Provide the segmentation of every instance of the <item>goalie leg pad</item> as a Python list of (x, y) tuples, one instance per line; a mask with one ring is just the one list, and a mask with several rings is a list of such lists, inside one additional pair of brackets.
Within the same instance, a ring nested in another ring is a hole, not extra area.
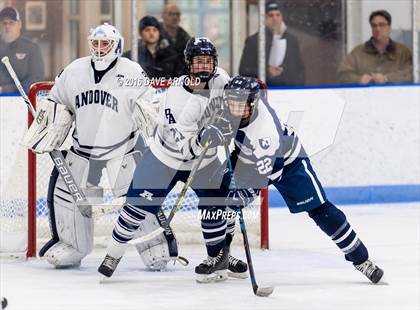
[[(140, 151), (135, 151), (121, 157), (109, 160), (106, 164), (107, 176), (114, 195), (118, 197), (126, 195), (130, 184), (133, 178), (133, 175), (136, 167), (136, 163), (140, 160), (141, 155)], [(141, 139), (141, 137), (138, 138)]]
[(80, 252), (70, 245), (60, 241), (56, 243), (46, 251), (43, 257), (51, 264), (58, 268), (63, 268), (76, 267), (80, 266), (81, 261), (87, 254)]
[[(143, 262), (148, 269), (156, 271), (157, 270), (162, 270), (166, 269), (167, 263), (172, 260), (177, 259), (178, 255), (178, 248), (175, 236), (169, 226), (169, 228), (162, 233), (150, 240), (136, 245), (136, 248)], [(146, 217), (144, 221), (142, 221), (135, 237), (141, 237), (161, 227), (165, 227), (167, 219), (161, 209), (157, 215), (144, 211), (142, 212), (146, 213)]]
[[(81, 259), (91, 252), (93, 247), (93, 219), (83, 216), (79, 210), (61, 177), (54, 167), (51, 177), (48, 198), (50, 213), (50, 222), (53, 239), (45, 245), (40, 252), (40, 256), (46, 257), (49, 262), (56, 266), (63, 267), (75, 265), (79, 264)], [(69, 151), (66, 156), (66, 160), (69, 165), (71, 171), (79, 185), (82, 188), (86, 187), (88, 167), (88, 160), (81, 157)]]

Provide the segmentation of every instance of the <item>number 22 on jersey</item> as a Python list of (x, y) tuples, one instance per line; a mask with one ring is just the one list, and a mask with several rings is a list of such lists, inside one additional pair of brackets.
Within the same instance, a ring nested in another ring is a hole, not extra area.
[(261, 174), (265, 174), (269, 173), (272, 169), (272, 162), (271, 158), (267, 157), (266, 157), (262, 159), (258, 161), (257, 161), (256, 165), (257, 165), (258, 172)]

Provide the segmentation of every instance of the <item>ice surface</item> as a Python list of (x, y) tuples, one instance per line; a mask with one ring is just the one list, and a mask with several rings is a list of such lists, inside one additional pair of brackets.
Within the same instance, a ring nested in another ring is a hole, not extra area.
[[(223, 283), (197, 284), (194, 279), (193, 269), (204, 257), (204, 249), (199, 246), (183, 246), (179, 252), (190, 259), (190, 266), (184, 267), (179, 265), (171, 266), (167, 272), (146, 272), (134, 249), (129, 250), (112, 278), (101, 284), (96, 269), (105, 254), (105, 249), (97, 249), (83, 261), (82, 268), (75, 270), (55, 270), (47, 262), (36, 259), (24, 262), (1, 261), (1, 296), (7, 297), (9, 304), (8, 309), (168, 309), (227, 309), (231, 310), (264, 309), (420, 309), (420, 270), (419, 266), (420, 234), (420, 204), (352, 206), (342, 208), (356, 232), (368, 247), (372, 259), (385, 270), (385, 276), (390, 285), (373, 285), (349, 263), (345, 261), (342, 254), (305, 214), (292, 215), (285, 209), (270, 209), (270, 251), (263, 251), (253, 248), (252, 253), (258, 282), (261, 286), (276, 285), (274, 293), (268, 298), (257, 297), (253, 295), (249, 279), (243, 280), (231, 279)], [(244, 259), (243, 249), (235, 246), (233, 254)]]

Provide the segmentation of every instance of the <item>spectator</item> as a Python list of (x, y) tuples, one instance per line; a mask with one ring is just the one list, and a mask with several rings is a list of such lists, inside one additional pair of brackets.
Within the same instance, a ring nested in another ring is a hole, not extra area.
[[(304, 85), (304, 67), (300, 52), (298, 40), (288, 30), (283, 18), (279, 3), (276, 1), (268, 1), (266, 4), (266, 44), (265, 48), (266, 56), (266, 82), (268, 86), (299, 85)], [(240, 63), (239, 71), (240, 75), (258, 77), (258, 40), (259, 32), (246, 39)]]
[[(39, 46), (28, 39), (21, 36), (21, 31), (22, 25), (19, 13), (14, 7), (6, 7), (0, 11), (0, 59), (5, 56), (8, 56), (13, 67), (22, 85), (26, 92), (28, 91), (31, 84), (41, 80), (44, 78), (44, 67)], [(8, 73), (6, 67), (1, 62), (0, 67), (0, 93), (9, 93), (16, 92), (17, 90), (12, 79)]]
[(409, 82), (413, 81), (412, 72), (412, 52), (405, 46), (392, 40), (390, 37), (392, 19), (390, 13), (384, 10), (371, 12), (369, 20), (372, 30), (372, 37), (366, 42), (353, 49), (343, 60), (338, 69), (339, 81), (344, 84), (364, 84), (375, 83), (379, 84)]
[(173, 4), (167, 4), (164, 9), (162, 13), (162, 17), (163, 21), (161, 24), (162, 36), (163, 37), (169, 40), (176, 51), (178, 55), (177, 61), (184, 64), (184, 71), (186, 75), (186, 69), (184, 57), (184, 50), (189, 39), (190, 39), (190, 35), (181, 27), (179, 26), (181, 13), (177, 5)]
[[(138, 55), (139, 63), (146, 72), (149, 78), (171, 78), (179, 76), (183, 74), (183, 69), (182, 64), (177, 61), (177, 54), (175, 50), (167, 39), (161, 37), (160, 32), (160, 25), (157, 19), (151, 16), (144, 16), (139, 23), (139, 33), (141, 38), (138, 45)], [(131, 50), (123, 54), (124, 57), (131, 58)]]

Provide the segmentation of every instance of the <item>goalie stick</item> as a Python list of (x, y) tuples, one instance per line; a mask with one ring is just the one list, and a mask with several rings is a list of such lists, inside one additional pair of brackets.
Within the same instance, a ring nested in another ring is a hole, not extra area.
[[(263, 287), (259, 287), (256, 281), (256, 279), (252, 261), (249, 243), (246, 228), (245, 221), (243, 215), (242, 208), (238, 207), (237, 210), (239, 217), (240, 229), (243, 236), (243, 240), (245, 252), (249, 270), (250, 278), (254, 294), (261, 297), (266, 297), (272, 294), (274, 290), (274, 286)], [(235, 190), (237, 189), (236, 184), (234, 177), (232, 164), (230, 158), (230, 153), (227, 145), (225, 143), (224, 145), (228, 166), (228, 171), (231, 177), (231, 182), (230, 186)]]
[[(57, 150), (52, 150), (49, 154), (55, 166), (65, 183), (74, 201), (78, 207), (82, 215), (86, 217), (92, 217), (92, 211), (86, 198), (84, 194), (77, 184), (69, 169), (64, 157), (61, 151)], [(9, 58), (6, 56), (0, 60), (5, 64), (6, 68), (13, 80), (20, 94), (28, 108), (34, 118), (36, 117), (36, 112), (33, 106), (25, 92), (10, 62)]]

